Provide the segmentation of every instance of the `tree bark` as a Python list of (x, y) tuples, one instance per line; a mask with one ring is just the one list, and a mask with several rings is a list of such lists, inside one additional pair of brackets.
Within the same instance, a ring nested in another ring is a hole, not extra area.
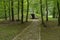
[(10, 10), (11, 6), (10, 8), (10, 2), (12, 1), (9, 0), (9, 20), (11, 20), (11, 15), (10, 12), (11, 14)]
[(11, 7), (12, 17), (12, 21), (14, 21), (14, 15), (13, 4), (13, 0), (11, 0)]
[(28, 21), (28, 17), (29, 9), (29, 0), (27, 0), (27, 10), (26, 19), (26, 23)]
[(23, 23), (23, 1), (25, 0), (21, 0), (21, 23)]
[(60, 13), (59, 2), (57, 0), (57, 6), (59, 15), (58, 18), (58, 25), (60, 25)]
[(41, 14), (42, 24), (44, 24), (43, 16), (42, 7), (42, 0), (40, 0), (40, 6)]
[(42, 23), (44, 27), (47, 27), (44, 22), (43, 16), (42, 7), (42, 0), (40, 0), (40, 6), (41, 10), (40, 8), (41, 11), (41, 15)]
[(53, 9), (53, 18), (56, 18), (55, 11), (55, 6)]
[(46, 1), (46, 21), (48, 21), (48, 5), (47, 0)]
[(20, 19), (19, 20), (19, 15), (20, 7), (19, 9), (20, 5), (19, 7), (20, 3), (19, 5), (19, 0), (18, 1), (18, 22)]

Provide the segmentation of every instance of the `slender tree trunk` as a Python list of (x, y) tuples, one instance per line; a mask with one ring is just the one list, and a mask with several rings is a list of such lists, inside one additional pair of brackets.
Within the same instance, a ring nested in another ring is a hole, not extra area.
[(41, 10), (40, 8), (41, 12), (41, 15), (42, 23), (44, 27), (47, 27), (44, 22), (43, 16), (42, 7), (42, 0), (40, 0), (40, 4)]
[(12, 21), (14, 21), (14, 15), (13, 4), (13, 0), (11, 0), (11, 7), (12, 17)]
[(57, 6), (59, 15), (58, 18), (58, 25), (60, 25), (60, 13), (59, 2), (57, 0)]
[(26, 19), (26, 23), (28, 21), (28, 17), (29, 9), (29, 0), (27, 0), (27, 12)]
[(10, 9), (10, 0), (9, 1), (9, 20), (11, 20)]
[(21, 0), (21, 5), (22, 3), (21, 8), (21, 23), (23, 23), (23, 1), (25, 0)]
[(5, 20), (7, 20), (6, 8), (6, 4), (5, 0), (4, 1), (4, 10), (5, 16)]
[(56, 17), (55, 12), (55, 6), (53, 9), (53, 18), (55, 18)]
[(42, 7), (42, 0), (40, 0), (40, 9), (41, 7), (40, 11), (41, 9), (41, 14), (42, 24), (44, 24), (43, 16)]
[(48, 5), (47, 0), (46, 1), (46, 21), (48, 21)]
[(19, 4), (19, 0), (18, 1), (18, 22), (20, 20), (19, 17), (19, 9), (20, 11)]

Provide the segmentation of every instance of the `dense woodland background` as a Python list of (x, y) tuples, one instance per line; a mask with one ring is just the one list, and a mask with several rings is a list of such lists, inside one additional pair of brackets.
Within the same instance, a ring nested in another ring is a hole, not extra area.
[(46, 17), (46, 21), (48, 21), (48, 15), (49, 17), (58, 18), (59, 12), (60, 10), (59, 5), (59, 3), (60, 5), (59, 0), (0, 0), (0, 19), (4, 19), (5, 17), (5, 20), (9, 20), (7, 19), (14, 21), (15, 20), (19, 20), (17, 21), (21, 20), (22, 23), (24, 18), (25, 19), (26, 19), (27, 22), (28, 18), (33, 11), (35, 14), (36, 15), (40, 17), (40, 15), (43, 22), (43, 16)]

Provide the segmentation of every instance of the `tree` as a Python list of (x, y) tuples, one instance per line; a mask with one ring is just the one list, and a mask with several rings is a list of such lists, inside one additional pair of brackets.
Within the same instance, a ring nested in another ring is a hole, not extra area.
[(25, 0), (21, 0), (21, 23), (23, 23), (23, 1)]
[(10, 9), (10, 2), (12, 1), (9, 0), (9, 20), (11, 20)]
[(20, 3), (19, 5), (19, 0), (18, 1), (18, 22), (19, 20), (19, 15), (20, 7), (19, 9), (20, 5), (19, 7)]
[(42, 24), (44, 24), (43, 16), (42, 7), (42, 0), (40, 0), (40, 6), (41, 14)]
[(5, 16), (5, 20), (7, 20), (6, 8), (6, 1), (4, 0), (4, 10)]
[(59, 17), (58, 15), (58, 25), (60, 25), (60, 11), (59, 4), (58, 0), (57, 1), (57, 5)]
[(55, 12), (55, 7), (54, 5), (53, 12), (53, 18), (55, 18), (56, 17)]
[(47, 0), (46, 1), (46, 21), (48, 21), (48, 5)]
[(26, 23), (28, 21), (28, 17), (29, 9), (29, 0), (27, 0), (27, 10), (26, 19)]
[(44, 27), (47, 27), (44, 22), (43, 16), (42, 7), (42, 0), (40, 0), (40, 5), (41, 15), (42, 23)]
[(14, 15), (13, 4), (13, 0), (11, 0), (11, 7), (12, 17), (12, 21), (14, 21)]

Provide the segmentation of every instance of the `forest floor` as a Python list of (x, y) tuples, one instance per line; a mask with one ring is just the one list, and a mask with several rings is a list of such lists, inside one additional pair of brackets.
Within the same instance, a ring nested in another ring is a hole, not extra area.
[(45, 22), (45, 25), (47, 25), (47, 27), (42, 27), (44, 26), (40, 24), (42, 23), (36, 20), (33, 20), (32, 24), (29, 26), (28, 27), (27, 29), (26, 29), (22, 32), (13, 38), (13, 40), (60, 40), (60, 26), (58, 26), (58, 24), (57, 20), (50, 20), (47, 22)]
[(40, 22), (38, 20), (34, 19), (30, 25), (19, 34), (14, 37), (13, 40), (40, 40), (41, 39), (40, 36), (40, 27), (39, 26)]
[(43, 27), (43, 25), (41, 25), (41, 21), (37, 19), (34, 19), (32, 20), (31, 21), (26, 23), (26, 22), (22, 24), (19, 22), (0, 22), (0, 40), (60, 40), (60, 26), (58, 26), (58, 24), (57, 20), (54, 19), (53, 21), (52, 19), (47, 22), (44, 23), (48, 26), (47, 27)]
[(42, 25), (41, 29), (41, 40), (60, 40), (60, 26), (58, 26), (58, 22), (54, 20), (49, 20), (51, 21), (45, 22), (47, 26), (48, 27), (43, 27)]
[(31, 24), (31, 22), (27, 22), (26, 24), (26, 22), (22, 24), (19, 22), (11, 22), (7, 21), (3, 21), (1, 22), (0, 23), (0, 40), (12, 40), (15, 36), (21, 32), (23, 32), (21, 31), (27, 27), (27, 26)]

